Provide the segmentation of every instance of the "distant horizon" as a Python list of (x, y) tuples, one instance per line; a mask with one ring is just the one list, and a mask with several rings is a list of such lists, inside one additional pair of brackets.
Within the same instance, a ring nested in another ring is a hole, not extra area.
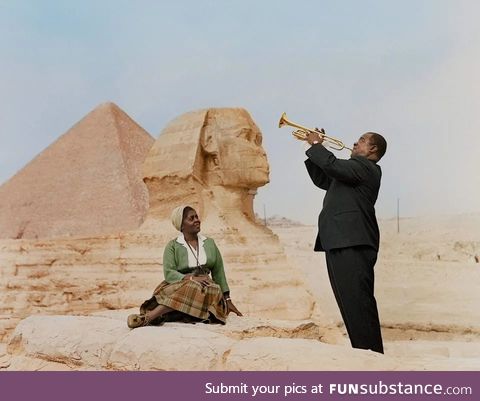
[[(430, 218), (437, 219), (448, 218), (452, 218), (469, 215), (480, 216), (480, 211), (474, 211), (472, 212), (466, 212), (454, 214), (443, 214), (439, 215), (435, 214), (430, 215), (428, 214), (422, 215), (408, 216), (404, 216), (400, 215), (399, 220), (418, 219)], [(296, 224), (299, 224), (307, 226), (317, 226), (317, 222), (307, 223), (303, 223), (299, 221), (291, 219), (290, 217), (276, 214), (271, 216), (267, 215), (267, 219), (279, 218), (283, 218), (288, 220)], [(378, 221), (396, 221), (398, 216), (390, 217), (380, 217), (376, 216)], [(265, 219), (256, 212), (255, 212), (258, 221)]]

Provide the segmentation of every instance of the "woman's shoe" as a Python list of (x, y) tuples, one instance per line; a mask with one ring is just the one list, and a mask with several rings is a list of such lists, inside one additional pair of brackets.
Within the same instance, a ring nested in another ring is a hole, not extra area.
[(150, 321), (146, 315), (142, 314), (132, 314), (128, 316), (127, 323), (128, 327), (132, 329), (149, 325)]

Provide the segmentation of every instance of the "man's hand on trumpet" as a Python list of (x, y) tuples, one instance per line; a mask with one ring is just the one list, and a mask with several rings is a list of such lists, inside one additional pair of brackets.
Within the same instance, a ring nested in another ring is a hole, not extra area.
[(325, 131), (323, 129), (319, 130), (318, 128), (315, 128), (315, 131), (308, 131), (306, 135), (306, 141), (311, 145), (317, 144), (321, 144), (323, 141), (323, 135), (325, 135)]

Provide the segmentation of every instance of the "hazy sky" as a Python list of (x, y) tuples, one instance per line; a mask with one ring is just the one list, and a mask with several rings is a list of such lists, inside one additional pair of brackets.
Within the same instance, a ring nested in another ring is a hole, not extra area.
[[(378, 217), (395, 217), (398, 197), (403, 216), (480, 212), (480, 78), (480, 4), (475, 1), (460, 0), (400, 1), (161, 1), (44, 1), (0, 0), (0, 183), (4, 182), (96, 106), (106, 101), (115, 102), (155, 138), (168, 121), (185, 112), (206, 107), (245, 107), (262, 130), (271, 170), (271, 183), (259, 189), (255, 205), (261, 214), (265, 203), (269, 215), (278, 214), (308, 223), (315, 223), (324, 194), (312, 185), (304, 167), (304, 145), (291, 137), (289, 128), (277, 129), (278, 119), (284, 110), (293, 121), (308, 126), (325, 128), (326, 132), (351, 144), (365, 131), (378, 131), (386, 137), (389, 147), (382, 162), (383, 182), (377, 205)], [(338, 156), (348, 158), (348, 152), (339, 152)]]

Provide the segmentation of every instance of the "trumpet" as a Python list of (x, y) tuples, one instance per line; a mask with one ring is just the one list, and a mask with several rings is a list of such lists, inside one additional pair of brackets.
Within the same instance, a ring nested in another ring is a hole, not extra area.
[(326, 141), (329, 147), (335, 150), (340, 150), (347, 149), (351, 151), (353, 150), (348, 147), (340, 140), (326, 135), (323, 129), (320, 130), (308, 128), (298, 124), (292, 122), (288, 120), (285, 111), (281, 116), (278, 126), (280, 128), (285, 125), (291, 126), (297, 128), (297, 130), (293, 131), (292, 134), (296, 139), (306, 141), (308, 133), (318, 133), (325, 143)]

